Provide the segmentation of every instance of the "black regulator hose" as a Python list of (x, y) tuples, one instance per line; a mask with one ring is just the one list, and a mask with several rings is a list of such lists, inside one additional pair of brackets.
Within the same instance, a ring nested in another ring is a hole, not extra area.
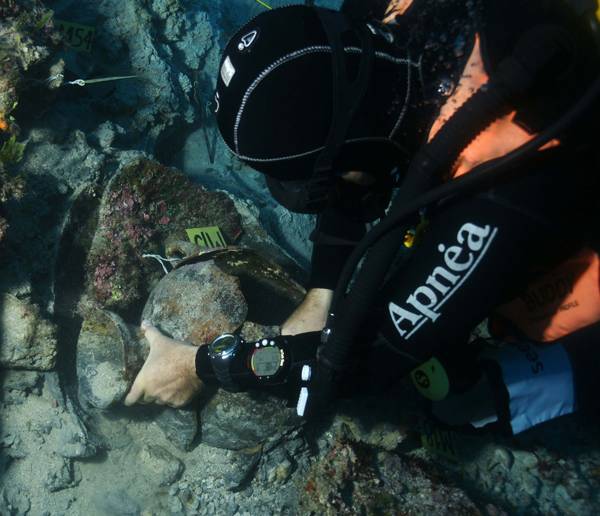
[[(434, 139), (419, 152), (411, 164), (388, 217), (371, 231), (357, 247), (347, 262), (334, 295), (328, 328), (332, 328), (331, 337), (320, 352), (320, 362), (330, 369), (341, 371), (349, 364), (355, 336), (402, 242), (404, 230), (400, 223), (419, 209), (435, 201), (481, 184), (485, 178), (474, 170), (462, 178), (452, 181), (432, 190), (438, 184), (442, 182), (444, 173), (450, 169), (464, 148), (495, 120), (511, 111), (550, 70), (556, 71), (555, 62), (569, 63), (572, 49), (569, 36), (562, 28), (554, 26), (540, 26), (527, 33), (516, 46), (513, 55), (503, 61), (489, 83), (473, 95), (440, 130)], [(346, 297), (346, 290), (363, 255), (377, 242), (376, 248), (367, 255), (350, 293)], [(518, 155), (512, 153), (501, 160), (503, 164), (509, 162)], [(537, 141), (534, 150), (541, 146), (539, 137), (529, 143)]]

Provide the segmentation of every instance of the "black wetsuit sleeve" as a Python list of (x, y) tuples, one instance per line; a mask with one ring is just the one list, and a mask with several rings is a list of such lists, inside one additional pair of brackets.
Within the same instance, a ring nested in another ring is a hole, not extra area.
[(365, 224), (361, 222), (350, 220), (338, 211), (330, 209), (317, 216), (317, 222), (311, 237), (313, 248), (311, 263), (311, 273), (308, 284), (308, 288), (321, 288), (334, 289), (338, 279), (348, 258), (356, 245), (365, 234)]

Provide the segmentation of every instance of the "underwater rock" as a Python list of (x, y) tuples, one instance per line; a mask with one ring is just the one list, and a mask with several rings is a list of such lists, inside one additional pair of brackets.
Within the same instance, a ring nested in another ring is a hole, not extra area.
[(300, 502), (301, 512), (327, 515), (352, 514), (436, 514), (443, 515), (463, 514), (476, 515), (482, 514), (478, 508), (462, 490), (451, 485), (449, 479), (445, 479), (431, 466), (414, 457), (401, 456), (384, 451), (376, 452), (370, 447), (355, 442), (342, 439), (334, 443), (330, 450), (316, 461), (302, 481)]
[[(94, 233), (97, 216), (95, 210), (99, 202), (99, 184), (106, 175), (123, 160), (129, 161), (140, 152), (115, 152), (109, 156), (98, 152), (89, 146), (84, 132), (70, 128), (66, 139), (60, 138), (55, 142), (41, 130), (36, 129), (29, 132), (28, 144), (24, 155), (16, 170), (21, 175), (26, 178), (26, 191), (21, 201), (6, 204), (6, 215), (11, 223), (0, 258), (0, 290), (12, 293), (20, 297), (35, 295), (36, 302), (47, 312), (54, 314), (55, 295), (64, 295), (62, 287), (68, 286), (69, 293), (81, 289), (85, 256)], [(59, 285), (60, 278), (61, 274), (66, 281)]]
[[(411, 406), (413, 402), (408, 395), (390, 396), (383, 399), (374, 396), (356, 397), (338, 402), (336, 414), (332, 423), (332, 429), (337, 432), (347, 432), (354, 441), (387, 451), (394, 451), (410, 437), (410, 421), (416, 411)], [(402, 407), (394, 407), (396, 399), (402, 400)]]
[(295, 468), (294, 459), (282, 448), (277, 448), (267, 455), (265, 460), (261, 467), (261, 476), (263, 481), (274, 486), (285, 484), (292, 474)]
[(111, 179), (103, 195), (100, 210), (98, 228), (86, 264), (88, 293), (104, 307), (125, 314), (140, 313), (143, 302), (152, 288), (165, 273), (158, 262), (143, 255), (159, 254), (163, 256), (167, 242), (175, 239), (187, 240), (186, 228), (218, 226), (227, 242), (232, 243), (239, 237), (241, 230), (239, 217), (231, 200), (223, 193), (208, 192), (201, 187), (193, 184), (181, 173), (151, 161), (141, 159), (125, 167)]
[(77, 415), (71, 402), (67, 401), (65, 408), (59, 407), (57, 401), (51, 397), (46, 385), (41, 396), (26, 396), (20, 404), (8, 406), (4, 404), (0, 413), (0, 447), (4, 448), (3, 452), (14, 458), (28, 458), (45, 465), (47, 455), (48, 461), (53, 464), (57, 461), (50, 458), (56, 456), (68, 459), (87, 458), (95, 455), (97, 448), (92, 442), (84, 423)]
[(233, 450), (238, 450), (255, 446), (276, 435), (284, 432), (300, 424), (300, 420), (296, 415), (295, 410), (288, 408), (286, 401), (261, 392), (235, 393), (219, 390), (217, 394), (203, 407), (200, 416), (202, 442), (211, 446)]
[(274, 327), (282, 322), (302, 300), (305, 292), (281, 267), (252, 250), (239, 248), (226, 248), (187, 258), (172, 272), (166, 275), (156, 286), (150, 295), (142, 314), (142, 319), (146, 319), (174, 338), (197, 345), (206, 344), (219, 335), (237, 330), (245, 321), (244, 336), (248, 339), (259, 338), (261, 331), (276, 331)]
[[(302, 299), (304, 291), (278, 266), (251, 250), (234, 248), (221, 250), (189, 259), (162, 279), (150, 295), (142, 316), (171, 337), (198, 345), (207, 343), (222, 333), (236, 331), (247, 320), (242, 332), (248, 340), (265, 336), (267, 331), (273, 334), (274, 329), (263, 326), (279, 324)], [(202, 442), (216, 447), (236, 450), (255, 446), (276, 434), (299, 424), (294, 411), (286, 407), (285, 401), (263, 393), (235, 393), (220, 390), (202, 407), (200, 417)]]
[[(12, 171), (13, 165), (21, 160), (25, 144), (16, 141), (21, 129), (12, 115), (18, 104), (24, 85), (39, 82), (31, 75), (31, 70), (48, 58), (51, 52), (48, 46), (54, 46), (60, 39), (53, 29), (52, 18), (53, 13), (37, 0), (32, 0), (26, 4), (13, 1), (0, 3), (0, 63), (2, 72), (0, 74), (0, 205), (11, 199), (21, 199), (25, 192), (25, 182), (23, 175)], [(9, 223), (4, 213), (0, 217), (0, 241), (8, 234)]]
[(253, 448), (243, 449), (233, 454), (231, 458), (230, 467), (228, 472), (224, 474), (225, 487), (232, 492), (238, 491), (244, 488), (252, 479), (256, 468), (262, 456), (262, 446), (258, 446)]
[(182, 153), (182, 171), (211, 190), (224, 190), (232, 196), (237, 209), (242, 216), (244, 231), (239, 244), (248, 247), (253, 248), (268, 255), (289, 269), (290, 256), (294, 263), (291, 267), (309, 268), (312, 249), (312, 243), (309, 237), (315, 226), (315, 216), (290, 212), (276, 202), (267, 188), (263, 176), (240, 162), (231, 162), (232, 155), (220, 137), (215, 140), (216, 150), (216, 163), (210, 163), (206, 145), (206, 128), (202, 128), (189, 136)]
[(12, 516), (25, 515), (29, 513), (31, 506), (30, 497), (30, 493), (20, 487), (14, 487), (10, 486), (0, 491), (0, 514), (4, 514)]
[[(96, 44), (109, 62), (129, 63), (129, 73), (137, 75), (140, 79), (136, 81), (125, 81), (115, 84), (115, 91), (106, 102), (106, 108), (116, 118), (121, 119), (146, 138), (155, 142), (166, 129), (184, 123), (195, 123), (203, 111), (194, 106), (198, 90), (202, 91), (198, 76), (203, 74), (203, 68), (208, 66), (214, 70), (218, 69), (219, 47), (216, 43), (213, 27), (204, 8), (193, 3), (193, 9), (184, 10), (184, 3), (134, 0), (124, 3), (120, 0), (104, 0), (94, 7), (101, 24), (98, 28)], [(200, 101), (208, 101), (208, 95), (204, 93)], [(69, 16), (77, 16), (77, 10), (73, 9)]]
[(49, 468), (45, 482), (45, 486), (48, 491), (53, 492), (72, 487), (78, 485), (81, 480), (81, 474), (75, 467), (75, 465), (72, 460), (53, 456), (55, 457), (47, 457), (44, 464)]
[(127, 351), (133, 347), (131, 342), (132, 337), (125, 324), (117, 315), (98, 309), (88, 311), (82, 325), (78, 340), (76, 361), (79, 399), (98, 409), (106, 409), (123, 399), (131, 385), (132, 379), (127, 373)]
[(229, 333), (238, 329), (246, 319), (247, 307), (238, 279), (223, 272), (212, 260), (183, 266), (166, 275), (156, 286), (149, 296), (142, 314), (142, 319), (147, 320), (172, 337), (198, 346), (209, 342), (222, 333)]
[(0, 299), (0, 304), (2, 311), (0, 318), (0, 365), (9, 368), (21, 368), (39, 370), (51, 370), (55, 365), (57, 349), (56, 328), (52, 323), (41, 316), (39, 310), (35, 305), (22, 301), (10, 294), (1, 294)]
[(181, 450), (186, 451), (190, 450), (195, 439), (198, 433), (199, 426), (197, 412), (192, 409), (175, 409), (165, 408), (155, 419), (154, 421), (164, 434), (168, 441)]
[(241, 217), (243, 231), (239, 241), (240, 246), (253, 249), (266, 256), (279, 264), (295, 278), (306, 280), (307, 274), (304, 269), (308, 269), (312, 250), (312, 243), (308, 237), (314, 228), (314, 220), (303, 215), (290, 213), (290, 217), (280, 219), (279, 230), (272, 236), (265, 228), (272, 228), (265, 210), (247, 198), (240, 198), (230, 194)]
[(126, 490), (122, 488), (107, 492), (98, 492), (93, 494), (92, 501), (95, 509), (94, 514), (98, 514), (116, 516), (139, 516), (142, 511), (138, 502), (132, 498)]
[(184, 467), (183, 463), (165, 449), (157, 445), (144, 445), (137, 456), (142, 465), (142, 475), (149, 481), (156, 486), (164, 487), (173, 484), (182, 474)]
[(41, 374), (35, 371), (19, 370), (10, 370), (9, 369), (0, 371), (0, 384), (5, 391), (16, 391), (26, 395), (31, 393), (39, 395), (41, 389), (40, 385), (41, 381)]
[(61, 418), (57, 421), (53, 431), (55, 444), (56, 453), (66, 458), (89, 458), (97, 454), (97, 448), (91, 441), (86, 427), (72, 409), (68, 412), (64, 412)]
[[(305, 294), (304, 288), (291, 278), (287, 271), (267, 257), (260, 253), (250, 249), (238, 248), (231, 248), (221, 251), (216, 251), (212, 256), (214, 263), (221, 271), (238, 279), (242, 293), (248, 309), (246, 322), (260, 325), (256, 330), (272, 332), (274, 326), (278, 326), (284, 321), (303, 299)], [(244, 336), (248, 340), (265, 336), (265, 333), (254, 336), (250, 334), (250, 327), (244, 329)]]
[(53, 29), (52, 12), (43, 6), (42, 2), (38, 0), (31, 0), (25, 5), (21, 2), (0, 3), (0, 62), (2, 62), (2, 73), (0, 77), (0, 133), (9, 129), (14, 122), (10, 117), (10, 113), (14, 110), (18, 103), (19, 93), (26, 73), (35, 65), (47, 59), (50, 54), (49, 46), (55, 45), (60, 40), (57, 34)]

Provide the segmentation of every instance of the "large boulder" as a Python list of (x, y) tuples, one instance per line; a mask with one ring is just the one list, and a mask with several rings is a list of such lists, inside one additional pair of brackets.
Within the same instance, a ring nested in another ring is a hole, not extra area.
[(223, 193), (205, 191), (201, 186), (192, 184), (182, 173), (145, 159), (140, 159), (126, 166), (112, 178), (103, 195), (99, 211), (98, 227), (86, 264), (88, 294), (103, 307), (124, 314), (138, 314), (152, 288), (164, 274), (161, 264), (146, 255), (162, 255), (171, 240), (187, 240), (186, 229), (218, 225), (227, 243), (234, 243), (241, 233), (240, 219), (231, 200)]
[(177, 339), (200, 345), (213, 339), (220, 334), (233, 332), (240, 327), (246, 318), (248, 309), (237, 278), (223, 272), (210, 260), (192, 264), (176, 269), (161, 280), (149, 296), (142, 315), (142, 319), (151, 321), (164, 332)]

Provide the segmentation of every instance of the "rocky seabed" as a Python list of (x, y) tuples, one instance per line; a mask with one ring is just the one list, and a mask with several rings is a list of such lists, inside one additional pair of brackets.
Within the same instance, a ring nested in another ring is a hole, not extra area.
[[(9, 55), (0, 84), (0, 131), (9, 130), (25, 147), (6, 167), (25, 180), (23, 193), (2, 196), (0, 259), (0, 515), (110, 515), (449, 514), (598, 514), (600, 461), (597, 421), (580, 416), (561, 419), (509, 440), (492, 434), (468, 434), (432, 427), (411, 385), (402, 385), (386, 399), (366, 398), (339, 403), (334, 416), (307, 425), (281, 398), (260, 393), (205, 391), (195, 405), (180, 410), (144, 405), (127, 408), (121, 403), (148, 351), (138, 327), (145, 317), (172, 336), (200, 346), (219, 333), (240, 328), (249, 339), (278, 332), (278, 324), (301, 300), (311, 248), (306, 244), (313, 220), (289, 214), (271, 200), (259, 176), (231, 157), (217, 136), (210, 115), (214, 77), (223, 45), (236, 27), (265, 8), (252, 0), (32, 0), (0, 2), (0, 58)], [(189, 227), (218, 226), (229, 247), (207, 258), (185, 235)], [(75, 44), (69, 26), (92, 36), (85, 52)], [(135, 77), (79, 86), (72, 80), (115, 76)], [(164, 267), (149, 254), (172, 258), (178, 268)], [(27, 25), (18, 17), (28, 10), (40, 17)], [(336, 7), (340, 1), (315, 2)]]

